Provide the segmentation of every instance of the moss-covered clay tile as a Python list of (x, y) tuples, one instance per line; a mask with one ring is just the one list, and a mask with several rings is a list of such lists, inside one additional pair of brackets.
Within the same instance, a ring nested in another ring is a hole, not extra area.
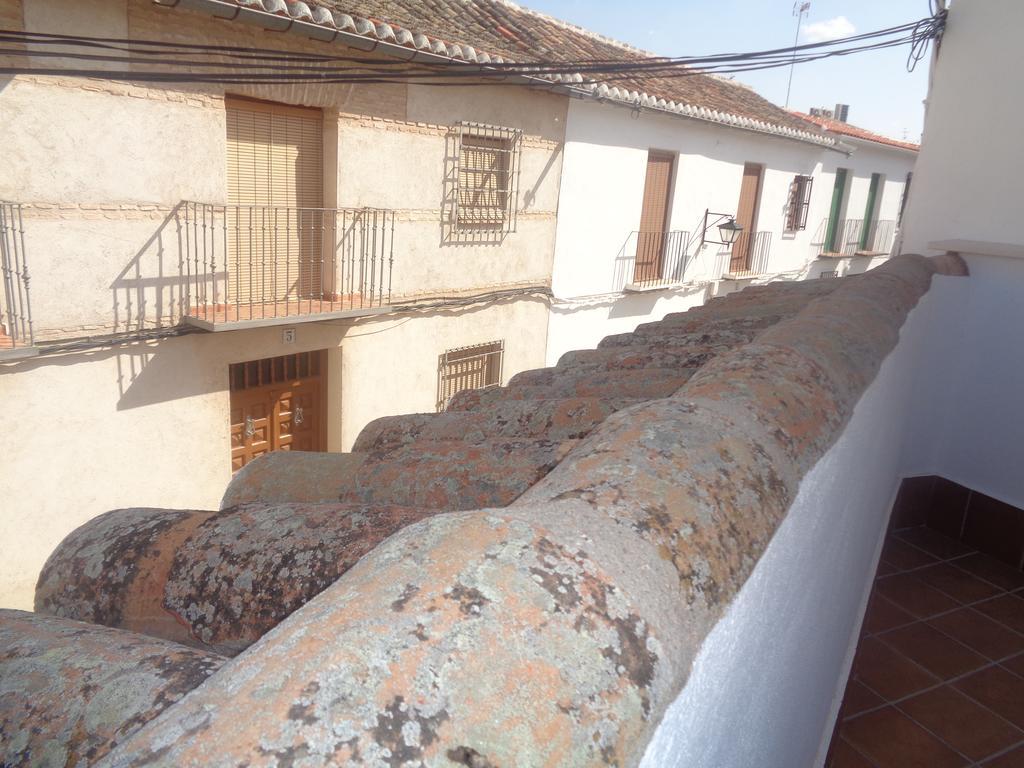
[[(52, 610), (78, 610), (96, 620), (125, 621), (131, 605), (160, 605), (182, 618), (191, 638), (233, 651), (255, 642), (189, 695), (115, 748), (101, 765), (255, 765), (498, 766), (635, 765), (666, 708), (682, 688), (701, 643), (741, 588), (789, 508), (801, 478), (837, 438), (934, 274), (967, 274), (957, 257), (903, 256), (863, 276), (807, 283), (776, 283), (737, 293), (564, 357), (554, 369), (518, 375), (508, 386), (455, 396), (448, 413), (371, 424), (355, 455), (273, 454), (239, 474), (226, 497), (250, 503), (214, 512), (122, 512), (86, 525), (54, 554), (40, 592)], [(146, 600), (131, 598), (139, 573), (147, 573)]]

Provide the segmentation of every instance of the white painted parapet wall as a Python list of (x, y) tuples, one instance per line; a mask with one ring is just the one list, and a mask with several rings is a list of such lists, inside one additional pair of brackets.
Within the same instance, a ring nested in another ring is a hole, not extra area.
[(1020, 471), (1020, 441), (1024, 431), (1024, 354), (1019, 335), (1024, 326), (1024, 248), (999, 244), (938, 242), (935, 249), (957, 246), (1001, 255), (963, 253), (972, 273), (967, 280), (938, 277), (903, 326), (899, 342), (862, 398), (842, 436), (804, 479), (787, 517), (728, 612), (705, 641), (686, 688), (669, 709), (645, 756), (644, 768), (676, 766), (725, 768), (821, 765), (844, 688), (888, 516), (901, 478), (920, 475), (939, 475), (1016, 506), (1024, 506), (1024, 476)]

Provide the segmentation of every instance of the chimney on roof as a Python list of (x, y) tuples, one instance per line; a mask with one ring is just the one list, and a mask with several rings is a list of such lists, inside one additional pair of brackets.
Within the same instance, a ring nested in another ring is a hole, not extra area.
[(849, 107), (847, 104), (837, 103), (834, 112), (834, 119), (841, 122), (847, 122)]

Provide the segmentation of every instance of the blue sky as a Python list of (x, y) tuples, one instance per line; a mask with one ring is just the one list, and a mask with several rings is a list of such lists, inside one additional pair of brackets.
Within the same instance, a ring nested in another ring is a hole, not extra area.
[[(796, 27), (792, 0), (632, 0), (631, 4), (608, 0), (518, 0), (524, 5), (662, 55), (697, 55), (727, 52), (742, 52), (792, 46)], [(926, 96), (928, 58), (919, 63), (914, 73), (906, 72), (907, 47), (869, 52), (796, 66), (789, 107), (803, 111), (813, 106), (831, 107), (838, 102), (850, 104), (849, 122), (892, 137), (919, 141), (923, 120), (922, 101)], [(811, 11), (803, 20), (802, 43), (828, 34), (845, 36), (895, 26), (930, 15), (928, 0), (811, 0)], [(739, 74), (737, 78), (780, 106), (784, 104), (789, 68)]]

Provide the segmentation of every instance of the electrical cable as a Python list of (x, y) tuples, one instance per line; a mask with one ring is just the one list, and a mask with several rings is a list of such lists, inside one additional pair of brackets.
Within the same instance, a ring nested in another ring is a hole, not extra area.
[[(693, 56), (511, 62), (480, 64), (453, 60), (441, 64), (292, 52), (287, 50), (50, 34), (0, 30), (0, 54), (14, 59), (34, 58), (36, 63), (0, 67), (0, 74), (59, 75), (154, 83), (176, 82), (242, 84), (314, 83), (337, 84), (423, 83), (433, 85), (495, 83), (517, 84), (520, 77), (543, 78), (571, 76), (577, 86), (667, 78), (733, 74), (785, 66), (876, 50), (909, 45), (908, 67), (911, 71), (925, 54), (929, 41), (940, 38), (947, 14), (931, 0), (932, 16), (913, 22), (835, 40), (752, 52)], [(37, 62), (46, 58), (97, 63), (121, 64), (125, 69), (95, 69), (64, 66), (40, 67)], [(62, 50), (45, 49), (49, 46), (60, 46)]]
[[(397, 315), (403, 315), (440, 309), (459, 308), (527, 296), (553, 298), (553, 292), (546, 286), (536, 285), (480, 293), (457, 297), (447, 296), (428, 301), (392, 305), (389, 311), (362, 317), (356, 317), (343, 320), (317, 320), (315, 315), (294, 315), (295, 322), (316, 322), (333, 325), (355, 325), (361, 322), (377, 321)], [(57, 342), (38, 344), (38, 353), (29, 360), (52, 355), (86, 352), (195, 334), (210, 333), (202, 329), (187, 325), (178, 325), (170, 327), (80, 338)], [(403, 320), (395, 325), (379, 330), (356, 335), (369, 335), (384, 332), (399, 327), (408, 320)]]

